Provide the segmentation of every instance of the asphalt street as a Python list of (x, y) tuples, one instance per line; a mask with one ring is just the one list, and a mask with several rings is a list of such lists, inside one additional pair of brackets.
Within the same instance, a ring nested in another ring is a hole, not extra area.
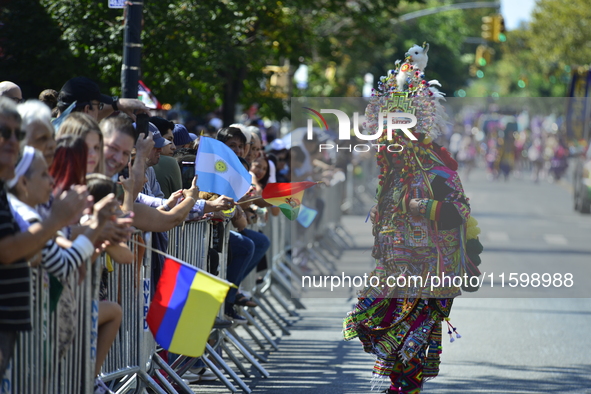
[[(572, 195), (568, 181), (535, 183), (528, 178), (490, 181), (483, 170), (477, 170), (463, 183), (471, 202), (473, 216), (478, 220), (482, 231), (480, 237), (485, 249), (480, 267), (483, 272), (493, 273), (493, 288), (487, 280), (478, 292), (456, 298), (450, 319), (463, 337), (451, 343), (444, 337), (441, 371), (439, 377), (426, 383), (423, 392), (440, 394), (477, 393), (591, 393), (591, 338), (588, 333), (591, 322), (591, 286), (587, 285), (591, 263), (591, 216), (577, 214), (572, 208)], [(307, 307), (293, 323), (290, 336), (278, 337), (279, 351), (267, 353), (269, 361), (265, 366), (271, 375), (269, 379), (255, 378), (247, 381), (253, 388), (253, 393), (370, 393), (369, 381), (373, 358), (362, 351), (359, 341), (345, 342), (341, 339), (342, 319), (355, 302), (354, 289), (347, 289), (346, 294), (312, 293), (302, 300)], [(343, 218), (343, 225), (355, 239), (356, 247), (344, 253), (337, 266), (350, 273), (370, 272), (372, 264), (370, 253), (372, 242), (370, 227), (362, 216), (347, 216)], [(557, 280), (545, 288), (542, 283), (523, 287), (525, 279), (536, 273), (541, 274), (572, 274), (573, 286), (567, 287)], [(197, 392), (228, 392), (219, 385), (196, 385)], [(517, 274), (518, 287), (512, 288), (508, 280), (511, 273)], [(504, 281), (498, 276), (505, 273)]]

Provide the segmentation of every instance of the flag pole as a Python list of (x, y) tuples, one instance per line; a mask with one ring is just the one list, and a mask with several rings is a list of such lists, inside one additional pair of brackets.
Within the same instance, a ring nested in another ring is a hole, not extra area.
[[(263, 200), (265, 199), (261, 196), (247, 200), (243, 201), (239, 201), (235, 203), (239, 205), (240, 205), (244, 203), (254, 202), (255, 201), (259, 200), (259, 199)], [(321, 181), (317, 181), (313, 183), (317, 184), (315, 185), (321, 184), (325, 184), (325, 182)]]
[(263, 200), (263, 198), (259, 196), (260, 197), (257, 197), (243, 201), (238, 201), (237, 200), (236, 205), (241, 205), (246, 203), (250, 203), (259, 200)]

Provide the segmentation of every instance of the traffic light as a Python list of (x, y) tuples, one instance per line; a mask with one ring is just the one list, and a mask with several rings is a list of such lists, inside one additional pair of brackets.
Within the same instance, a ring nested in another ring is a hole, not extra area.
[(504, 19), (501, 14), (494, 14), (496, 15), (482, 17), (482, 31), (481, 36), (488, 41), (499, 42), (505, 42), (506, 40)]
[(486, 40), (491, 41), (493, 36), (492, 34), (493, 26), (493, 17), (491, 16), (485, 16), (483, 17), (482, 18), (482, 27), (481, 25), (482, 31), (481, 36)]
[(497, 34), (493, 36), (495, 42), (505, 42), (506, 40), (505, 29), (505, 25), (503, 16), (500, 14), (493, 16), (494, 27), (493, 31), (497, 31)]
[(475, 63), (474, 61), (475, 66), (479, 67), (483, 67), (490, 63), (492, 59), (492, 56), (494, 52), (493, 49), (488, 47), (484, 45), (480, 45), (476, 48), (475, 59)]

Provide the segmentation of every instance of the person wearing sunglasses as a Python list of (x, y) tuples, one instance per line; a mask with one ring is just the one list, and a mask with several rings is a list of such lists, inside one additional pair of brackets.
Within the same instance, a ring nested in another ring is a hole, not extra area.
[(18, 85), (12, 82), (8, 81), (0, 82), (0, 96), (8, 98), (19, 104), (25, 101), (22, 96), (22, 91)]

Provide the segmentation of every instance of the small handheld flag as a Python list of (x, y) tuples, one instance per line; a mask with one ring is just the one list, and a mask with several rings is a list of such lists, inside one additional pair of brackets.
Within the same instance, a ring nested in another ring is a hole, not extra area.
[(70, 114), (75, 107), (76, 107), (77, 101), (74, 101), (73, 103), (56, 118), (51, 121), (54, 128), (56, 132), (58, 131), (61, 125), (64, 121)]
[(299, 223), (305, 228), (309, 228), (311, 224), (312, 224), (318, 213), (318, 211), (311, 208), (309, 208), (302, 204), (300, 212), (297, 218), (298, 223)]
[(166, 257), (161, 277), (158, 282), (155, 294), (149, 309), (146, 320), (155, 339), (163, 348), (172, 352), (193, 357), (200, 357), (203, 353), (218, 311), (228, 291), (231, 284), (189, 265)]
[(156, 97), (142, 80), (138, 80), (138, 99), (143, 102), (146, 106), (151, 109), (162, 109), (162, 105), (161, 105)]
[(262, 198), (267, 202), (278, 207), (288, 219), (295, 220), (298, 215), (305, 190), (317, 184), (317, 182), (313, 182), (305, 181), (306, 182), (282, 183), (269, 183), (264, 189), (262, 193)]
[(237, 155), (227, 146), (223, 143), (212, 138), (207, 137), (203, 137), (200, 141), (195, 163), (195, 173), (198, 177), (197, 185), (201, 191), (209, 192), (227, 196), (237, 200), (243, 197), (246, 192), (250, 189), (252, 181), (252, 176), (241, 163)]

